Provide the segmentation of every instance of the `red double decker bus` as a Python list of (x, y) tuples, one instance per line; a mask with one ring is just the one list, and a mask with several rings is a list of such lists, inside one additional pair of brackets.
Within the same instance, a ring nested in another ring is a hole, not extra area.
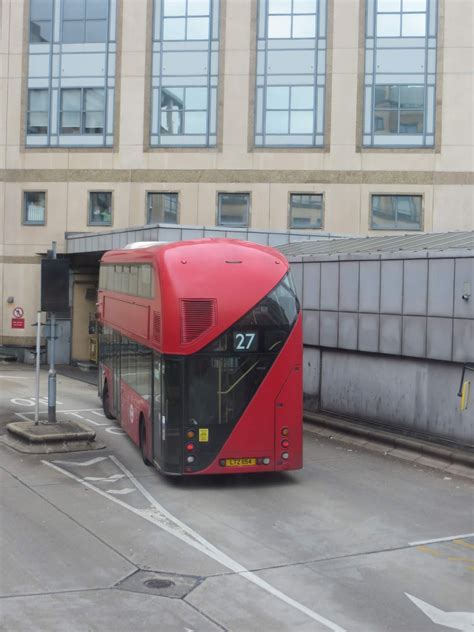
[(118, 419), (122, 427), (140, 448), (145, 463), (154, 465), (165, 474), (204, 474), (290, 470), (302, 468), (302, 326), (300, 309), (287, 261), (281, 253), (270, 248), (238, 240), (206, 239), (109, 251), (101, 259), (98, 306), (100, 329), (100, 371), (99, 388), (106, 417)]

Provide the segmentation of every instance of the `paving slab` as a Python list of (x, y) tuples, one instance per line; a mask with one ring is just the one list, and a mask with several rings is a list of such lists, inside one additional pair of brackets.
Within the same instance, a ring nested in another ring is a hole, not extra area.
[(33, 597), (19, 597), (2, 600), (2, 622), (8, 632), (98, 632), (122, 632), (159, 630), (165, 632), (222, 632), (222, 628), (196, 609), (182, 600), (172, 599), (116, 590), (101, 590), (37, 596)]

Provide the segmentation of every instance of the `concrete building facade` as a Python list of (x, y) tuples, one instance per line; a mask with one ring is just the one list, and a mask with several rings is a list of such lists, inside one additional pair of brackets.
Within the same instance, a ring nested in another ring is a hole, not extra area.
[[(55, 239), (60, 253), (66, 251), (65, 233), (104, 231), (157, 223), (272, 231), (296, 230), (309, 235), (342, 234), (389, 234), (402, 231), (429, 232), (474, 229), (473, 52), (474, 4), (468, 0), (0, 0), (0, 281), (1, 287), (0, 344), (32, 345), (32, 321), (39, 302), (39, 258)], [(22, 306), (26, 319), (24, 330), (12, 328), (13, 309)]]

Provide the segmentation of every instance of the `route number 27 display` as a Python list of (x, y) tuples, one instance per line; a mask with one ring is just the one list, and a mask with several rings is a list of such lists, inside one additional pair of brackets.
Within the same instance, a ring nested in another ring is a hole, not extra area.
[(233, 345), (234, 351), (242, 352), (245, 351), (254, 351), (258, 350), (258, 339), (257, 332), (253, 331), (247, 331), (243, 332), (233, 332)]

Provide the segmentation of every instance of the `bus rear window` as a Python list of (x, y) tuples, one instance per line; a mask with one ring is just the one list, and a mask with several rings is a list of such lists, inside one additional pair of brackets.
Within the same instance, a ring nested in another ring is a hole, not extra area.
[(154, 283), (153, 266), (149, 264), (118, 264), (114, 265), (104, 264), (100, 266), (99, 281), (99, 289), (104, 290), (113, 291), (149, 299), (154, 298)]

